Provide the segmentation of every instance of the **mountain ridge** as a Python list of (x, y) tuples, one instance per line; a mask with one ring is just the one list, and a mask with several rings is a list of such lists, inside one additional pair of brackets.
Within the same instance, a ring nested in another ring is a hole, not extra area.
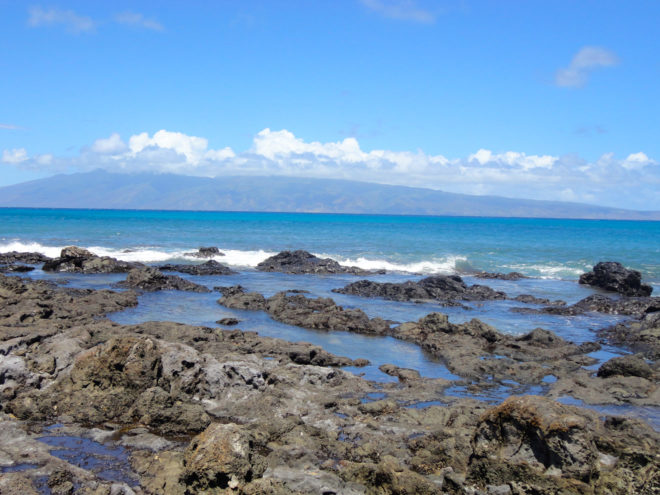
[(57, 175), (0, 188), (0, 207), (72, 208), (161, 210), (236, 211), (378, 214), (505, 217), (610, 219), (625, 220), (660, 220), (660, 211), (640, 211), (568, 202), (510, 198), (495, 196), (477, 196), (406, 186), (388, 185), (339, 179), (322, 179), (275, 176), (237, 176), (210, 178), (169, 174), (136, 173), (126, 174), (97, 170), (89, 172)]

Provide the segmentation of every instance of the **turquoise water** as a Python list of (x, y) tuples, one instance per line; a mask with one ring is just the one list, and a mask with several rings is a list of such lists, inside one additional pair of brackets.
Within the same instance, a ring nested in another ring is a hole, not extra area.
[[(655, 284), (660, 283), (660, 222), (498, 218), (268, 213), (29, 209), (0, 209), (0, 251), (24, 247), (60, 248), (72, 244), (96, 248), (106, 254), (147, 262), (181, 258), (183, 253), (204, 245), (217, 246), (228, 252), (224, 262), (238, 266), (253, 266), (270, 254), (286, 249), (303, 249), (367, 268), (380, 268), (417, 273), (468, 272), (472, 269), (494, 271), (520, 271), (530, 276), (573, 280), (600, 260), (616, 260), (643, 273), (644, 279)], [(121, 253), (129, 248), (133, 253)]]
[[(166, 262), (196, 260), (185, 254), (202, 246), (217, 246), (226, 255), (215, 258), (235, 268), (237, 275), (204, 277), (182, 276), (211, 288), (238, 284), (269, 296), (281, 290), (305, 289), (311, 297), (330, 297), (344, 307), (363, 309), (370, 317), (378, 316), (397, 322), (414, 321), (434, 311), (448, 314), (451, 322), (460, 323), (476, 317), (496, 327), (499, 331), (517, 335), (542, 327), (576, 343), (596, 340), (595, 332), (625, 318), (594, 313), (577, 316), (530, 315), (510, 311), (513, 307), (525, 305), (510, 300), (467, 303), (467, 308), (387, 301), (332, 293), (335, 289), (362, 278), (350, 275), (318, 276), (258, 272), (254, 267), (267, 257), (284, 249), (303, 249), (363, 268), (387, 268), (387, 274), (370, 276), (373, 280), (397, 282), (420, 278), (431, 273), (460, 273), (468, 284), (481, 283), (511, 295), (526, 294), (574, 303), (596, 291), (577, 283), (578, 276), (600, 260), (614, 260), (641, 271), (644, 279), (660, 292), (660, 222), (517, 219), (360, 215), (36, 209), (0, 209), (0, 251), (37, 251), (56, 257), (63, 246), (76, 245), (88, 248), (97, 254), (154, 264)], [(218, 319), (234, 316), (241, 321), (237, 328), (287, 340), (312, 342), (335, 354), (370, 360), (370, 366), (350, 370), (376, 382), (395, 380), (377, 369), (381, 364), (390, 363), (419, 370), (422, 376), (456, 379), (440, 361), (424, 353), (419, 347), (391, 338), (371, 337), (341, 332), (315, 331), (274, 322), (266, 313), (231, 310), (217, 304), (218, 293), (200, 294), (173, 291), (141, 294), (138, 306), (110, 316), (115, 322), (128, 324), (163, 320), (214, 327)], [(124, 278), (125, 274), (99, 275), (52, 274), (36, 269), (27, 276), (67, 282), (72, 287), (105, 288)], [(489, 394), (476, 398), (496, 402), (511, 394), (543, 393), (548, 384), (525, 389), (514, 383), (501, 383)], [(516, 281), (480, 280), (469, 275), (475, 270), (519, 271), (533, 278)], [(623, 413), (644, 417), (660, 428), (660, 408), (636, 408), (628, 405)], [(625, 349), (608, 346), (591, 355), (600, 362), (629, 352)], [(463, 384), (448, 389), (448, 395), (469, 396)], [(587, 368), (595, 372), (599, 364)]]

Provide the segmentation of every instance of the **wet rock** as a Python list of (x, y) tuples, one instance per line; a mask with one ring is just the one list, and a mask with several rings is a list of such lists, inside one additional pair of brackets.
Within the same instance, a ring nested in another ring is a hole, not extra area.
[(224, 256), (224, 253), (220, 252), (217, 247), (199, 247), (197, 252), (184, 253), (184, 256), (194, 257), (201, 258), (212, 258), (216, 256)]
[(121, 261), (111, 257), (100, 257), (85, 249), (73, 246), (62, 249), (60, 257), (48, 260), (43, 264), (42, 270), (47, 271), (81, 273), (125, 273), (142, 265), (138, 263), (133, 263)]
[(25, 265), (14, 264), (10, 265), (0, 265), (0, 273), (24, 273), (29, 272), (34, 270), (34, 267)]
[(597, 376), (602, 377), (606, 377), (618, 375), (623, 376), (632, 376), (646, 378), (651, 378), (653, 371), (651, 367), (641, 358), (638, 356), (631, 355), (627, 356), (613, 358), (606, 362), (598, 369)]
[(230, 275), (238, 273), (224, 265), (214, 260), (210, 260), (204, 263), (195, 265), (185, 264), (170, 264), (162, 265), (158, 267), (161, 271), (175, 271), (195, 275)]
[(655, 361), (660, 359), (660, 312), (655, 312), (644, 315), (640, 320), (621, 323), (614, 326), (599, 331), (598, 334), (608, 342), (615, 345), (622, 345), (636, 352), (640, 352), (647, 358)]
[(257, 270), (269, 272), (278, 272), (298, 274), (352, 274), (361, 275), (379, 273), (384, 273), (384, 271), (376, 272), (353, 267), (344, 266), (329, 258), (319, 258), (304, 250), (297, 250), (295, 251), (283, 251), (265, 260), (257, 265)]
[(175, 290), (198, 292), (202, 293), (207, 292), (211, 292), (207, 287), (194, 283), (174, 275), (166, 275), (162, 273), (157, 269), (152, 267), (143, 267), (145, 268), (134, 269), (130, 271), (125, 281), (115, 284), (119, 287), (124, 287), (138, 289), (146, 291)]
[(368, 280), (363, 280), (352, 283), (341, 289), (334, 289), (333, 292), (354, 295), (362, 297), (378, 297), (390, 300), (401, 301), (425, 301), (429, 300), (445, 302), (451, 302), (456, 300), (477, 301), (500, 299), (506, 299), (506, 294), (481, 285), (473, 285), (468, 287), (458, 275), (447, 276), (441, 275), (435, 275), (421, 280), (417, 282), (409, 281), (401, 283), (381, 283)]
[(553, 306), (565, 306), (567, 302), (559, 300), (552, 301), (546, 298), (539, 298), (531, 295), (525, 294), (521, 294), (512, 299), (515, 301), (522, 302), (528, 304), (533, 304)]
[(651, 295), (653, 288), (649, 285), (641, 283), (641, 273), (635, 270), (631, 270), (626, 268), (618, 262), (599, 262), (593, 267), (592, 271), (582, 274), (579, 279), (579, 283), (597, 287), (608, 291), (617, 292), (625, 296), (645, 297)]
[(640, 317), (648, 313), (660, 311), (660, 297), (627, 297), (616, 299), (610, 298), (601, 294), (594, 294), (585, 298), (570, 306), (555, 306), (538, 309), (530, 308), (512, 308), (512, 311), (521, 313), (538, 314), (542, 313), (558, 315), (572, 316), (579, 315), (589, 312), (598, 312), (608, 314), (616, 314)]
[(391, 376), (397, 377), (401, 382), (408, 382), (418, 380), (421, 378), (420, 373), (416, 370), (407, 368), (403, 368), (390, 364), (384, 364), (379, 367), (379, 370)]
[(238, 286), (228, 287), (220, 287), (214, 288), (221, 292), (223, 296), (218, 301), (218, 303), (231, 309), (254, 310), (265, 310), (266, 306), (266, 300), (263, 295), (255, 292), (245, 292), (244, 288), (239, 285)]
[(484, 279), (496, 279), (503, 280), (516, 281), (522, 279), (529, 278), (521, 273), (517, 272), (502, 273), (496, 272), (495, 273), (482, 271), (483, 272), (478, 272), (473, 275), (474, 277)]
[(231, 317), (227, 317), (216, 321), (217, 324), (227, 326), (234, 326), (241, 322), (236, 318)]
[(0, 253), (0, 264), (13, 265), (11, 264), (21, 263), (35, 265), (44, 263), (52, 259), (38, 252), (21, 252), (11, 251), (13, 252)]

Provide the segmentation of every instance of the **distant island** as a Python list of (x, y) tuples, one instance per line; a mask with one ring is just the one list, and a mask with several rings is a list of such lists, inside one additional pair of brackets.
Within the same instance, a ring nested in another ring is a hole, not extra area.
[(288, 212), (421, 215), (597, 219), (638, 220), (660, 220), (660, 211), (636, 211), (585, 204), (450, 193), (436, 190), (342, 180), (285, 177), (241, 176), (210, 178), (164, 174), (123, 174), (97, 170), (90, 172), (55, 176), (0, 188), (0, 207), (131, 209)]

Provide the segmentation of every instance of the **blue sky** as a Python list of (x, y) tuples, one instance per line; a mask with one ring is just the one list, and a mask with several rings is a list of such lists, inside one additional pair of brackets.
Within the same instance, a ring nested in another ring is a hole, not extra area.
[(40, 3), (0, 0), (0, 186), (64, 172), (103, 168), (116, 171), (157, 171), (199, 175), (274, 174), (343, 178), (428, 187), (457, 192), (578, 201), (638, 209), (660, 209), (660, 2), (490, 1), (363, 0), (313, 1), (66, 2)]

